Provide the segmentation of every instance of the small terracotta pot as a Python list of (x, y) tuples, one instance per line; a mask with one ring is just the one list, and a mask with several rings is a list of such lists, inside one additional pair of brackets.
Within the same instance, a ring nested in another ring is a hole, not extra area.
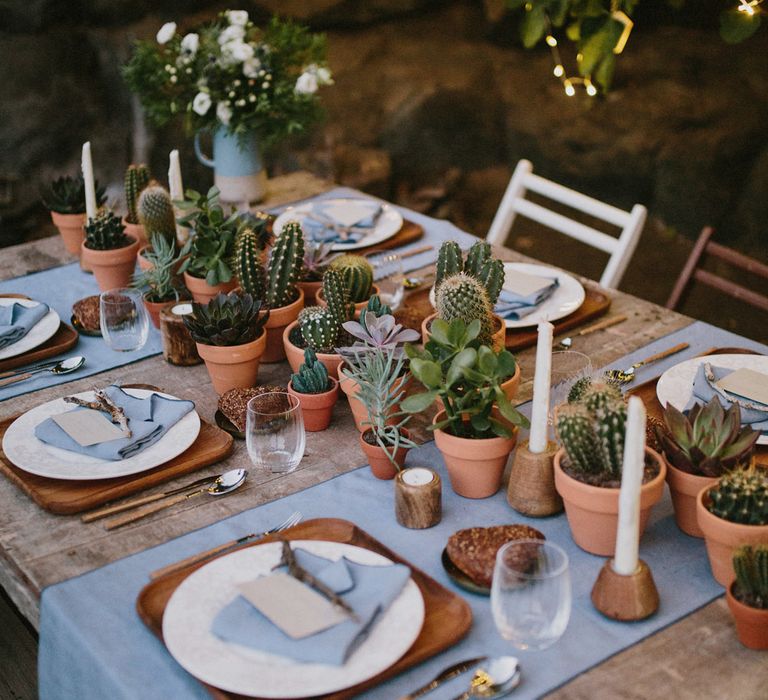
[[(554, 456), (555, 487), (563, 500), (572, 538), (579, 547), (588, 552), (602, 556), (613, 556), (615, 550), (618, 518), (619, 488), (607, 488), (589, 485), (571, 477), (562, 470), (561, 461), (565, 455), (565, 448), (560, 448)], [(643, 484), (641, 488), (639, 533), (641, 537), (645, 529), (653, 505), (662, 498), (666, 471), (665, 462), (658, 453), (646, 446), (646, 455), (650, 455), (659, 467), (659, 472), (651, 481)]]
[[(315, 298), (316, 304), (322, 307), (328, 307), (323, 295), (322, 284), (315, 294)], [(354, 305), (355, 307), (354, 318), (359, 319), (362, 312), (367, 305), (369, 300), (367, 299)], [(379, 294), (379, 288), (375, 283), (372, 287), (371, 296)]]
[(151, 250), (151, 245), (142, 245), (137, 254), (137, 260), (139, 268), (143, 271), (147, 271), (154, 268), (154, 264), (144, 257), (144, 252)]
[(286, 359), (286, 353), (283, 341), (284, 328), (296, 320), (305, 303), (303, 290), (299, 289), (299, 296), (296, 301), (288, 305), (270, 310), (269, 317), (265, 326), (267, 334), (267, 345), (261, 362), (269, 363), (278, 362)]
[(81, 246), (84, 239), (85, 233), (84, 227), (86, 222), (86, 214), (62, 214), (57, 212), (51, 211), (52, 220), (62, 237), (65, 248), (68, 253), (79, 256), (81, 251)]
[[(506, 328), (504, 321), (502, 318), (494, 314), (493, 316), (496, 329), (492, 335), (492, 339), (491, 346), (494, 351), (498, 352), (505, 348)], [(422, 321), (421, 327), (422, 341), (424, 345), (429, 341), (430, 335), (430, 327), (432, 322), (439, 314), (433, 313)]]
[(329, 378), (333, 385), (331, 389), (319, 394), (307, 394), (298, 392), (293, 389), (292, 382), (288, 383), (288, 393), (294, 395), (299, 401), (304, 422), (305, 430), (312, 432), (322, 431), (326, 429), (330, 423), (334, 406), (338, 400), (339, 388), (338, 379)]
[[(363, 438), (364, 433), (360, 433), (359, 440), (361, 447), (369, 462), (372, 474), (378, 479), (387, 480), (393, 479), (398, 471), (403, 467), (407, 453), (410, 448), (404, 447), (399, 447), (394, 456), (397, 467), (393, 464), (388, 455), (380, 446), (368, 444)], [(400, 432), (405, 437), (411, 439), (411, 434), (407, 429), (402, 428)]]
[(727, 604), (733, 616), (739, 641), (748, 648), (758, 650), (768, 650), (768, 609), (759, 609), (751, 607), (737, 600), (733, 594), (734, 582), (727, 588), (726, 595)]
[(174, 300), (159, 302), (152, 302), (147, 299), (146, 293), (143, 297), (144, 303), (151, 320), (154, 326), (159, 329), (160, 327), (160, 311), (167, 306), (171, 306), (177, 304), (178, 300)]
[(233, 388), (247, 388), (255, 386), (258, 375), (260, 360), (266, 346), (266, 333), (262, 332), (256, 340), (242, 345), (234, 346), (215, 346), (196, 343), (198, 353), (205, 363), (215, 390), (220, 395)]
[(194, 301), (205, 304), (211, 301), (219, 292), (228, 293), (235, 289), (237, 285), (237, 281), (234, 277), (228, 282), (219, 284), (215, 286), (208, 285), (205, 279), (195, 277), (184, 271), (183, 276), (185, 285), (191, 294)]
[[(447, 467), (450, 482), (454, 492), (463, 497), (477, 499), (489, 497), (500, 489), (503, 472), (509, 456), (516, 443), (518, 431), (515, 427), (512, 439), (499, 437), (480, 439), (461, 438), (439, 429), (434, 430), (435, 442), (442, 455)], [(435, 417), (433, 422), (437, 423), (445, 418), (445, 411), (440, 411)], [(493, 414), (498, 420), (504, 420), (495, 408)]]
[(698, 524), (702, 531), (705, 539), (708, 556), (713, 576), (718, 583), (725, 587), (729, 586), (735, 577), (732, 561), (732, 555), (734, 550), (743, 545), (749, 545), (754, 546), (768, 543), (768, 525), (751, 525), (731, 522), (723, 519), (711, 513), (707, 508), (711, 486), (706, 486), (699, 492), (696, 502)]
[(84, 240), (81, 246), (81, 258), (93, 272), (100, 290), (105, 291), (112, 289), (128, 287), (133, 276), (139, 244), (135, 239), (131, 238), (131, 244), (118, 249), (108, 250), (94, 250), (86, 247)]
[(124, 216), (121, 221), (125, 228), (126, 233), (139, 241), (139, 246), (141, 247), (149, 243), (145, 228), (142, 224), (133, 224), (128, 222)]
[(316, 296), (318, 291), (322, 288), (322, 281), (303, 281), (298, 283), (300, 288), (304, 291), (305, 301), (305, 305), (308, 306), (317, 304)]
[(703, 538), (704, 534), (698, 524), (696, 503), (698, 495), (703, 488), (712, 486), (719, 480), (715, 477), (709, 477), (690, 474), (675, 467), (663, 456), (667, 470), (666, 480), (669, 487), (674, 509), (676, 523), (683, 532), (691, 537)]
[[(359, 390), (359, 384), (346, 373), (343, 361), (339, 368), (339, 382), (341, 390), (346, 394), (352, 412), (356, 427), (359, 432), (363, 432), (368, 429), (368, 414), (365, 406), (356, 396)], [(412, 377), (409, 373), (399, 380), (397, 384), (397, 391), (406, 389)], [(392, 424), (398, 423), (398, 418), (392, 418), (386, 422)], [(399, 409), (399, 404), (395, 409)]]
[[(291, 331), (297, 326), (298, 322), (294, 321), (284, 328), (283, 335), (283, 344), (285, 349), (286, 357), (293, 372), (297, 372), (299, 368), (304, 361), (304, 350), (293, 344), (289, 339)], [(335, 379), (339, 379), (339, 375), (338, 371), (343, 359), (339, 354), (320, 353), (316, 353), (317, 358), (326, 368), (329, 375)]]

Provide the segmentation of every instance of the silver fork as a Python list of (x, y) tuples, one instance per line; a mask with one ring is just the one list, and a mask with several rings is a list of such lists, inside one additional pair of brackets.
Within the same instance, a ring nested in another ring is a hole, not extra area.
[(182, 570), (187, 567), (207, 560), (231, 550), (235, 549), (254, 540), (260, 539), (268, 535), (283, 531), (298, 524), (303, 519), (302, 512), (296, 511), (278, 525), (259, 533), (251, 533), (208, 550), (191, 556), (185, 559), (152, 572), (149, 578), (154, 579)]

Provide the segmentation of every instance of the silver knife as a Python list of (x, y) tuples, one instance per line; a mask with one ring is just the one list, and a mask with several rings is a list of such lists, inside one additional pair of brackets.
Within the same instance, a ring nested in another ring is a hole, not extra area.
[(471, 669), (486, 660), (488, 656), (481, 656), (475, 658), (467, 659), (454, 664), (443, 670), (428, 683), (411, 692), (411, 693), (400, 698), (399, 700), (412, 700), (432, 691), (444, 683)]

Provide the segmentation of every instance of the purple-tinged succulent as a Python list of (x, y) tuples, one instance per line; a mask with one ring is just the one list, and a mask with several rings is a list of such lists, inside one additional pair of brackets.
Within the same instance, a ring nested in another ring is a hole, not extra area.
[(340, 354), (356, 354), (368, 352), (379, 349), (394, 351), (398, 356), (403, 353), (402, 345), (407, 342), (412, 342), (418, 340), (420, 336), (418, 332), (412, 329), (405, 328), (400, 324), (396, 322), (394, 316), (388, 313), (378, 317), (371, 311), (366, 311), (362, 323), (355, 321), (348, 321), (342, 324), (343, 328), (357, 340), (352, 346), (337, 349)]

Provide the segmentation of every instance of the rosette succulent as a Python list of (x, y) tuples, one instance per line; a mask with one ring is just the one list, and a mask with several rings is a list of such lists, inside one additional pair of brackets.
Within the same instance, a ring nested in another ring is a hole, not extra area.
[(269, 311), (262, 309), (262, 302), (249, 295), (234, 292), (227, 294), (220, 293), (207, 304), (192, 303), (192, 313), (184, 316), (183, 321), (195, 341), (201, 344), (219, 346), (234, 346), (241, 345), (254, 341), (264, 332), (264, 328), (269, 316)]

